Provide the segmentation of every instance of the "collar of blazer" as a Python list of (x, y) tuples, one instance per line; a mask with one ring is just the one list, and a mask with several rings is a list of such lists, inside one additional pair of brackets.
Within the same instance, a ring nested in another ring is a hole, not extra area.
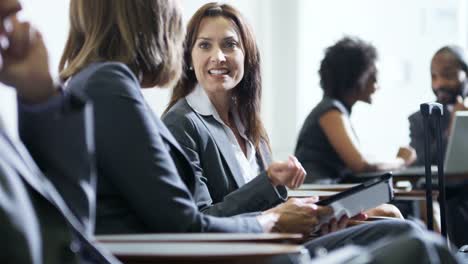
[[(192, 110), (199, 114), (203, 116), (212, 116), (216, 120), (222, 125), (228, 127), (221, 118), (218, 113), (216, 109), (211, 102), (205, 90), (198, 83), (195, 88), (190, 94), (186, 96), (186, 101)], [(244, 132), (246, 131), (245, 127), (236, 111), (233, 111), (232, 113), (234, 120), (236, 126), (241, 137), (245, 139), (252, 148), (253, 151), (254, 149), (253, 145)]]
[(186, 99), (189, 106), (196, 112), (201, 115), (206, 116), (213, 116), (217, 119), (219, 119), (218, 121), (222, 123), (222, 121), (218, 114), (217, 110), (215, 109), (208, 96), (204, 89), (198, 84), (197, 84), (192, 92), (186, 96)]
[(13, 142), (4, 132), (0, 133), (0, 157), (13, 167), (23, 178), (24, 180), (43, 196), (50, 200), (50, 198), (47, 193), (42, 184), (40, 177), (37, 177), (33, 174), (37, 174), (39, 170), (37, 166), (33, 166), (32, 158), (28, 157), (25, 157), (24, 151), (27, 151), (22, 149), (22, 145), (18, 142)]

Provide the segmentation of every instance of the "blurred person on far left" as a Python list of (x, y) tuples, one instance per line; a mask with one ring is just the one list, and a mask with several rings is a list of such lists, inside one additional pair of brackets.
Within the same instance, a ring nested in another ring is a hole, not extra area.
[[(64, 141), (86, 131), (90, 107), (80, 96), (61, 93), (59, 87), (55, 85), (49, 71), (47, 51), (44, 45), (41, 35), (26, 22), (18, 22), (15, 14), (21, 10), (21, 4), (15, 0), (0, 0), (0, 81), (4, 86), (0, 90), (5, 91), (5, 85), (14, 87), (18, 98), (19, 134), (22, 140), (7, 133), (4, 121), (0, 123), (0, 234), (0, 263), (119, 263), (110, 255), (102, 252), (91, 243), (94, 223), (94, 202), (92, 193), (86, 194), (83, 189), (95, 182), (88, 140), (70, 140), (68, 147), (79, 147), (73, 151), (58, 148)], [(0, 121), (5, 119), (4, 112), (0, 110)], [(9, 105), (1, 104), (0, 109), (4, 110)], [(41, 171), (46, 172), (47, 178)]]

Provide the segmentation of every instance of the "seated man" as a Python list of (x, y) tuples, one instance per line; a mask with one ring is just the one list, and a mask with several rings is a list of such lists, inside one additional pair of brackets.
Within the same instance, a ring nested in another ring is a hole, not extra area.
[[(468, 64), (461, 48), (454, 46), (445, 46), (438, 50), (434, 55), (431, 61), (431, 77), (432, 89), (436, 97), (436, 101), (444, 105), (444, 114), (441, 119), (442, 139), (443, 152), (445, 154), (451, 123), (457, 111), (468, 110), (467, 106), (463, 103), (468, 93), (467, 77), (468, 71)], [(468, 185), (465, 184), (460, 186), (447, 186), (447, 211), (448, 231), (451, 241), (458, 246), (468, 243), (468, 231), (465, 227), (468, 222), (468, 192), (466, 192)], [(416, 165), (424, 165), (424, 131), (422, 114), (418, 111), (409, 116), (411, 145), (416, 150), (417, 156)], [(435, 165), (437, 161), (436, 143), (435, 134), (435, 125), (432, 121), (430, 124), (431, 142), (431, 163)]]
[[(443, 131), (443, 152), (446, 149), (451, 120), (454, 118), (455, 112), (459, 111), (468, 110), (463, 102), (468, 94), (468, 85), (467, 81), (468, 67), (465, 57), (461, 48), (454, 46), (445, 46), (438, 50), (434, 55), (431, 61), (431, 77), (432, 89), (436, 97), (436, 101), (444, 106), (444, 114), (441, 121), (441, 127)], [(417, 159), (414, 165), (424, 165), (424, 135), (423, 120), (420, 111), (417, 111), (409, 117), (410, 127), (410, 136), (411, 140), (410, 144), (416, 151), (417, 155)], [(431, 160), (432, 164), (436, 164), (437, 160), (435, 133), (434, 128), (435, 124), (431, 123)]]
[[(118, 263), (113, 257), (105, 254), (93, 246), (89, 239), (89, 230), (85, 231), (87, 224), (76, 217), (52, 185), (41, 173), (20, 141), (7, 130), (4, 122), (0, 122), (0, 231), (2, 235), (0, 241), (0, 263)], [(86, 105), (78, 96), (56, 94), (47, 62), (47, 53), (39, 32), (32, 32), (28, 23), (19, 23), (14, 16), (22, 8), (16, 0), (2, 0), (0, 4), (0, 37), (3, 41), (8, 40), (9, 46), (0, 50), (1, 65), (0, 70), (0, 82), (16, 88), (21, 110), (20, 125), (32, 130), (27, 132), (40, 134), (54, 128), (37, 125), (35, 118), (67, 120), (68, 116), (75, 120), (83, 120), (84, 111)], [(85, 131), (83, 122), (74, 127), (73, 133)], [(55, 128), (61, 131), (62, 135), (70, 135), (65, 127)], [(0, 121), (4, 120), (4, 116), (0, 116)], [(83, 174), (90, 173), (86, 170)]]

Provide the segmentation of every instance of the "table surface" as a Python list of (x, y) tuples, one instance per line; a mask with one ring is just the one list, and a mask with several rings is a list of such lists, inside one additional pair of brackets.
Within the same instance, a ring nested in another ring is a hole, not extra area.
[(303, 184), (297, 189), (300, 190), (321, 190), (325, 191), (327, 190), (332, 191), (341, 190), (353, 187), (359, 185), (357, 184)]
[(299, 254), (304, 252), (304, 247), (296, 245), (270, 244), (262, 243), (257, 244), (251, 243), (198, 243), (144, 242), (100, 242), (99, 244), (108, 250), (114, 255), (119, 258), (136, 258), (140, 257), (169, 258), (190, 258), (194, 259), (199, 258), (241, 257), (275, 256), (285, 254)]
[(288, 190), (288, 196), (291, 197), (299, 197), (297, 198), (304, 197), (317, 196), (321, 198), (323, 198), (331, 196), (336, 194), (340, 192), (341, 191), (336, 191), (316, 190), (304, 190), (298, 189), (300, 190)]
[(301, 242), (303, 238), (302, 234), (274, 233), (255, 234), (249, 233), (164, 233), (160, 234), (132, 234), (110, 235), (100, 235), (96, 236), (96, 240), (103, 242), (262, 242), (266, 243), (291, 242)]
[[(420, 167), (410, 167), (402, 170), (392, 171), (394, 181), (409, 181), (413, 183), (425, 178), (425, 172), (424, 168)], [(445, 173), (445, 179), (448, 184), (457, 184), (462, 183), (468, 180), (468, 171), (463, 173)], [(382, 172), (371, 172), (367, 173), (362, 173), (352, 178), (355, 180), (362, 179), (363, 181), (367, 179), (376, 177), (382, 175)], [(432, 175), (432, 182), (437, 181), (438, 175), (436, 167), (432, 165), (431, 169)]]
[[(356, 184), (334, 184), (329, 186), (327, 185), (321, 185), (317, 184), (313, 185), (309, 184), (300, 188), (296, 190), (288, 190), (288, 197), (303, 197), (318, 196), (322, 199), (336, 194), (352, 187)], [(394, 196), (396, 200), (425, 200), (425, 190), (402, 190), (394, 188)], [(437, 199), (439, 193), (436, 189), (432, 191), (433, 199)], [(304, 189), (308, 187), (310, 189)]]

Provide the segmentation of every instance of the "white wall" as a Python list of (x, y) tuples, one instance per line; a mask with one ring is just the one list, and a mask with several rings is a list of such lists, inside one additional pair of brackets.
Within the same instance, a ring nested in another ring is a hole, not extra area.
[[(259, 0), (255, 1), (243, 0), (229, 1), (223, 1), (229, 3), (237, 7), (243, 14), (247, 19), (255, 28), (255, 32), (261, 34), (260, 27), (257, 26), (262, 23), (263, 19), (263, 5), (269, 5), (270, 0)], [(145, 96), (150, 105), (156, 113), (161, 114), (164, 110), (168, 104), (171, 92), (171, 89), (164, 88), (166, 89), (150, 89), (142, 90)], [(213, 1), (203, 0), (187, 0), (183, 1), (183, 8), (184, 22), (187, 23), (190, 18), (196, 11), (199, 8), (204, 4)], [(267, 39), (266, 37), (261, 39)], [(260, 38), (258, 42), (261, 42)], [(264, 25), (262, 24), (262, 29)]]
[(29, 21), (41, 31), (47, 47), (49, 51), (50, 62), (50, 66), (55, 77), (58, 75), (58, 65), (60, 58), (67, 36), (69, 25), (68, 19), (69, 13), (68, 15), (69, 0), (20, 0), (23, 6), (23, 11), (19, 13), (21, 19), (25, 19)]
[(342, 1), (338, 0), (318, 1), (302, 0), (300, 6), (300, 37), (298, 41), (301, 53), (299, 64), (300, 71), (299, 76), (297, 113), (299, 126), (310, 110), (322, 96), (317, 72), (324, 48), (332, 44), (344, 35), (358, 36), (373, 43), (379, 51), (379, 74), (380, 90), (375, 94), (373, 106), (361, 104), (355, 106), (352, 116), (353, 123), (363, 148), (370, 155), (379, 158), (387, 158), (395, 155), (398, 145), (409, 144), (407, 116), (419, 108), (419, 104), (433, 99), (430, 83), (429, 63), (432, 55), (439, 47), (448, 44), (466, 44), (461, 41), (466, 34), (466, 28), (458, 23), (466, 17), (463, 12), (467, 8), (459, 8), (466, 2), (457, 0), (415, 0), (411, 1), (399, 0), (386, 1), (364, 0)]
[[(241, 11), (252, 25), (261, 50), (263, 63), (263, 119), (272, 141), (274, 154), (277, 159), (282, 159), (293, 152), (298, 132), (306, 115), (321, 98), (322, 94), (318, 84), (317, 70), (325, 47), (331, 45), (345, 34), (358, 36), (373, 43), (378, 49), (380, 56), (379, 64), (380, 68), (379, 80), (382, 87), (375, 96), (373, 106), (358, 104), (354, 110), (352, 118), (362, 146), (367, 153), (380, 159), (395, 155), (397, 146), (408, 143), (408, 127), (406, 118), (410, 113), (418, 108), (419, 103), (433, 99), (430, 88), (429, 65), (430, 58), (435, 50), (442, 45), (455, 43), (466, 47), (468, 40), (467, 2), (463, 0), (330, 0), (324, 1), (302, 0), (231, 0), (226, 2), (231, 3)], [(24, 10), (22, 16), (32, 21), (43, 33), (50, 52), (51, 64), (55, 74), (66, 37), (68, 26), (68, 0), (23, 0)], [(170, 90), (151, 89), (144, 91), (145, 96), (153, 109), (159, 114), (163, 111), (169, 99)], [(203, 4), (209, 2), (205, 0), (183, 0), (185, 22)]]
[[(58, 63), (66, 37), (68, 26), (68, 1), (60, 0), (48, 0), (44, 1), (32, 0), (22, 0), (23, 10), (19, 15), (19, 19), (26, 19), (43, 32), (43, 36), (49, 51), (50, 61), (54, 76), (57, 76), (57, 71)], [(11, 137), (16, 138), (18, 137), (17, 133), (18, 129), (17, 118), (16, 91), (0, 84), (0, 126), (4, 127)], [(52, 5), (54, 8), (50, 8)]]

